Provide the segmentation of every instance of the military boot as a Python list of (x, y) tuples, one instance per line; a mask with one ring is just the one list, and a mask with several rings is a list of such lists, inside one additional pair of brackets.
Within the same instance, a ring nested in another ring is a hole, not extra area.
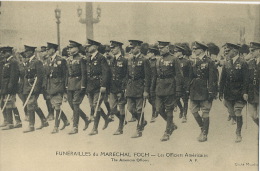
[(98, 111), (94, 121), (94, 125), (92, 130), (89, 134), (90, 136), (98, 134), (98, 127), (100, 119), (100, 110), (99, 113)]
[(37, 130), (41, 129), (45, 127), (48, 127), (49, 126), (49, 122), (48, 124), (47, 120), (44, 115), (41, 109), (41, 108), (38, 107), (35, 111), (41, 120), (41, 126), (35, 129), (37, 129)]
[(51, 134), (55, 134), (59, 132), (59, 131), (58, 127), (54, 127), (53, 132), (52, 130)]
[(6, 127), (8, 123), (7, 119), (7, 115), (6, 110), (5, 108), (3, 112), (4, 121), (0, 126), (1, 127)]
[(77, 127), (73, 127), (71, 131), (68, 133), (70, 135), (79, 133), (78, 132), (78, 128)]
[(140, 128), (137, 128), (136, 132), (130, 137), (133, 138), (137, 138), (142, 137), (142, 130), (141, 132)]
[(235, 116), (231, 116), (231, 124), (234, 125), (236, 124), (236, 116), (234, 115)]
[(100, 115), (101, 113), (101, 115), (104, 119), (105, 123), (102, 129), (103, 129), (103, 130), (107, 128), (110, 121), (108, 117), (105, 113), (101, 107)]
[(85, 113), (80, 109), (79, 112), (81, 113), (79, 113), (81, 118), (84, 120), (85, 124), (83, 130), (84, 132), (86, 130), (91, 122)]
[(238, 143), (242, 141), (241, 131), (243, 123), (243, 119), (242, 116), (237, 116), (236, 118), (237, 122), (236, 137), (236, 138), (235, 142)]
[(135, 114), (132, 114), (132, 116), (130, 120), (127, 122), (135, 122), (137, 120)]
[(45, 127), (48, 127), (49, 125), (49, 124), (46, 119), (42, 119), (41, 122), (41, 126), (35, 129), (38, 130), (39, 130)]
[(22, 123), (20, 122), (16, 122), (16, 125), (15, 123), (14, 128), (21, 128), (22, 127)]
[(15, 123), (14, 128), (21, 128), (22, 126), (22, 122), (21, 121), (19, 112), (17, 108), (13, 108), (12, 110), (15, 118), (16, 124)]
[(203, 121), (203, 125), (202, 132), (199, 138), (198, 139), (199, 142), (203, 142), (207, 141), (207, 138), (209, 126), (209, 118), (204, 118)]
[(182, 123), (186, 123), (187, 121), (187, 113), (188, 107), (188, 103), (184, 103), (183, 112), (183, 114)]
[(33, 125), (29, 125), (29, 126), (25, 131), (24, 129), (23, 133), (27, 133), (35, 131), (35, 129)]
[(54, 109), (52, 107), (50, 100), (48, 100), (50, 99), (46, 100), (46, 104), (48, 111), (49, 114), (48, 115), (46, 118), (49, 122), (50, 121), (54, 120)]
[(150, 123), (154, 123), (156, 120), (156, 115), (154, 111), (152, 114), (152, 119), (151, 117)]
[(164, 134), (160, 140), (163, 141), (168, 141), (170, 139), (170, 135), (171, 135), (174, 129), (173, 122), (174, 124), (173, 120), (173, 116), (167, 116), (166, 130), (165, 130)]
[(7, 124), (2, 130), (8, 130), (13, 129), (13, 122), (12, 109), (4, 109), (6, 110)]
[(123, 134), (123, 130), (124, 124), (125, 115), (120, 115), (119, 126), (117, 130), (113, 135), (118, 135)]

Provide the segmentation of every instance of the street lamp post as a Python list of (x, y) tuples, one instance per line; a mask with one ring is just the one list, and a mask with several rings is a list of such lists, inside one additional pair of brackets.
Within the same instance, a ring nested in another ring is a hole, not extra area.
[(60, 55), (60, 25), (61, 21), (60, 23), (61, 14), (61, 10), (57, 7), (55, 10), (55, 16), (57, 20), (56, 22), (57, 24), (57, 41), (59, 46), (58, 49)]
[(100, 22), (101, 12), (101, 8), (99, 7), (97, 7), (97, 17), (95, 18), (93, 18), (93, 11), (92, 2), (86, 2), (85, 9), (85, 18), (80, 17), (83, 16), (82, 15), (82, 9), (80, 7), (76, 10), (79, 18), (80, 16), (79, 22), (86, 25), (86, 41), (88, 38), (93, 39), (94, 36), (93, 31), (93, 24)]

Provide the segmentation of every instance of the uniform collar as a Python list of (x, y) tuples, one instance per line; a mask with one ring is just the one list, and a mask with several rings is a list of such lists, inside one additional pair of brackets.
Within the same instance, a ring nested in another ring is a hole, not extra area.
[(34, 55), (29, 58), (29, 62), (31, 62), (35, 57), (35, 55)]
[(203, 53), (199, 56), (197, 57), (201, 60), (203, 60), (203, 59), (205, 55), (205, 53)]
[(91, 55), (91, 60), (93, 60), (97, 54), (99, 52), (97, 51), (92, 54)]
[(13, 56), (11, 55), (12, 56), (8, 57), (6, 61), (8, 62)]
[(121, 53), (120, 53), (116, 55), (115, 56), (115, 57), (117, 61), (119, 57), (120, 59)]

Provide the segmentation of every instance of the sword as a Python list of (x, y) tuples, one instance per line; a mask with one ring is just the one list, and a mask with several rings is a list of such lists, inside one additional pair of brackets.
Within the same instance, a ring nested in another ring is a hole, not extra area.
[(146, 103), (146, 99), (145, 97), (143, 102), (141, 114), (139, 121), (138, 119), (138, 125), (139, 125), (144, 114), (144, 110)]
[(127, 123), (127, 119), (126, 121), (128, 111), (127, 108), (127, 98), (126, 100), (126, 104), (125, 107), (126, 105), (125, 110), (125, 114), (124, 123), (124, 127)]
[(9, 93), (4, 104), (3, 108), (1, 108), (1, 112), (3, 112), (5, 108), (10, 97), (10, 95)]
[(101, 90), (99, 93), (98, 99), (94, 113), (94, 115), (92, 116), (96, 117), (96, 115), (98, 108), (101, 96)]
[(247, 130), (247, 121), (248, 109), (248, 102), (247, 100), (246, 107), (246, 127), (245, 127)]
[(31, 89), (27, 98), (23, 106), (23, 108), (25, 108), (30, 98), (35, 87), (37, 81), (37, 77), (35, 77), (35, 79)]

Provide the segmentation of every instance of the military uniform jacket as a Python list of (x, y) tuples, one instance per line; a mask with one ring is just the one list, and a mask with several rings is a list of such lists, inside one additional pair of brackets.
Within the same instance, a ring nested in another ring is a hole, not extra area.
[(127, 77), (126, 93), (126, 97), (142, 97), (144, 92), (144, 91), (148, 93), (150, 92), (151, 72), (149, 61), (148, 59), (144, 58), (145, 57), (141, 54), (140, 54), (136, 57), (134, 57), (128, 58)]
[(85, 68), (85, 64), (83, 61), (84, 56), (82, 56), (82, 55), (78, 53), (74, 55), (67, 58), (67, 66), (66, 83), (65, 83), (67, 90), (71, 91), (80, 90), (82, 89), (80, 88), (86, 88)]
[(109, 86), (111, 94), (112, 93), (121, 93), (125, 91), (126, 86), (127, 68), (127, 59), (125, 59), (121, 54), (121, 56), (116, 59), (117, 58), (111, 58), (110, 61), (111, 78), (110, 82), (110, 86)]
[(53, 60), (50, 60), (50, 62), (48, 66), (48, 70), (46, 71), (47, 81), (47, 93), (51, 95), (54, 95), (58, 93), (64, 93), (65, 91), (66, 72), (66, 60), (60, 56), (56, 55)]
[(106, 59), (102, 54), (98, 53), (91, 59), (91, 56), (84, 58), (85, 67), (86, 79), (86, 83), (85, 81), (86, 87), (86, 91), (87, 93), (94, 92), (99, 92), (101, 86), (102, 87), (107, 87), (108, 85), (109, 78), (110, 74), (110, 70)]
[(181, 93), (183, 93), (189, 91), (189, 87), (191, 79), (192, 73), (192, 66), (191, 61), (183, 57), (181, 58), (176, 58), (176, 59), (178, 62), (180, 66), (181, 72), (183, 77), (182, 78), (184, 79), (179, 79), (175, 80), (177, 81), (177, 85), (176, 90), (177, 91)]
[[(165, 54), (167, 55), (162, 56), (157, 60), (156, 67), (156, 95), (159, 96), (164, 96), (175, 95), (176, 93), (176, 79), (183, 79), (178, 61), (170, 54)], [(180, 83), (180, 81), (177, 82)]]
[(23, 88), (23, 94), (29, 94), (34, 82), (36, 77), (37, 77), (37, 81), (34, 88), (33, 93), (34, 94), (38, 94), (41, 92), (42, 88), (44, 74), (44, 70), (42, 62), (38, 59), (37, 60), (35, 56), (29, 63), (29, 61), (25, 63), (25, 72)]
[(157, 58), (159, 57), (154, 56), (149, 59), (149, 60), (151, 71), (151, 81), (150, 92), (150, 96), (154, 96), (156, 95), (155, 91), (156, 87), (156, 68)]
[(47, 75), (49, 67), (49, 66), (51, 59), (49, 58), (44, 59), (42, 60), (43, 64), (44, 72), (43, 85), (43, 87), (46, 91), (47, 85)]
[(3, 64), (2, 70), (1, 73), (1, 94), (16, 94), (18, 89), (19, 70), (19, 65), (17, 60), (12, 56), (11, 55)]
[(248, 88), (248, 66), (244, 59), (240, 58), (238, 58), (233, 65), (231, 59), (227, 61), (224, 63), (221, 75), (219, 89), (220, 87), (220, 92), (218, 93), (223, 94), (224, 92), (224, 99), (229, 100), (242, 100), (243, 102), (243, 94), (247, 94)]
[(211, 93), (216, 94), (216, 87), (215, 78), (217, 77), (216, 74), (215, 70), (216, 70), (214, 62), (209, 58), (206, 56), (205, 56), (201, 58), (203, 59), (197, 58), (195, 59), (192, 65), (191, 79), (190, 86), (189, 91), (190, 89), (190, 99), (193, 100), (208, 100), (208, 94)]
[(259, 98), (260, 80), (260, 61), (257, 65), (256, 60), (252, 60), (248, 62), (249, 72), (249, 81), (248, 96), (248, 102), (251, 103), (255, 103), (259, 104)]
[(1, 88), (2, 80), (1, 82), (2, 79), (1, 77), (2, 73), (1, 75), (3, 68), (3, 64), (4, 66), (3, 61), (0, 61), (0, 91), (1, 93)]

